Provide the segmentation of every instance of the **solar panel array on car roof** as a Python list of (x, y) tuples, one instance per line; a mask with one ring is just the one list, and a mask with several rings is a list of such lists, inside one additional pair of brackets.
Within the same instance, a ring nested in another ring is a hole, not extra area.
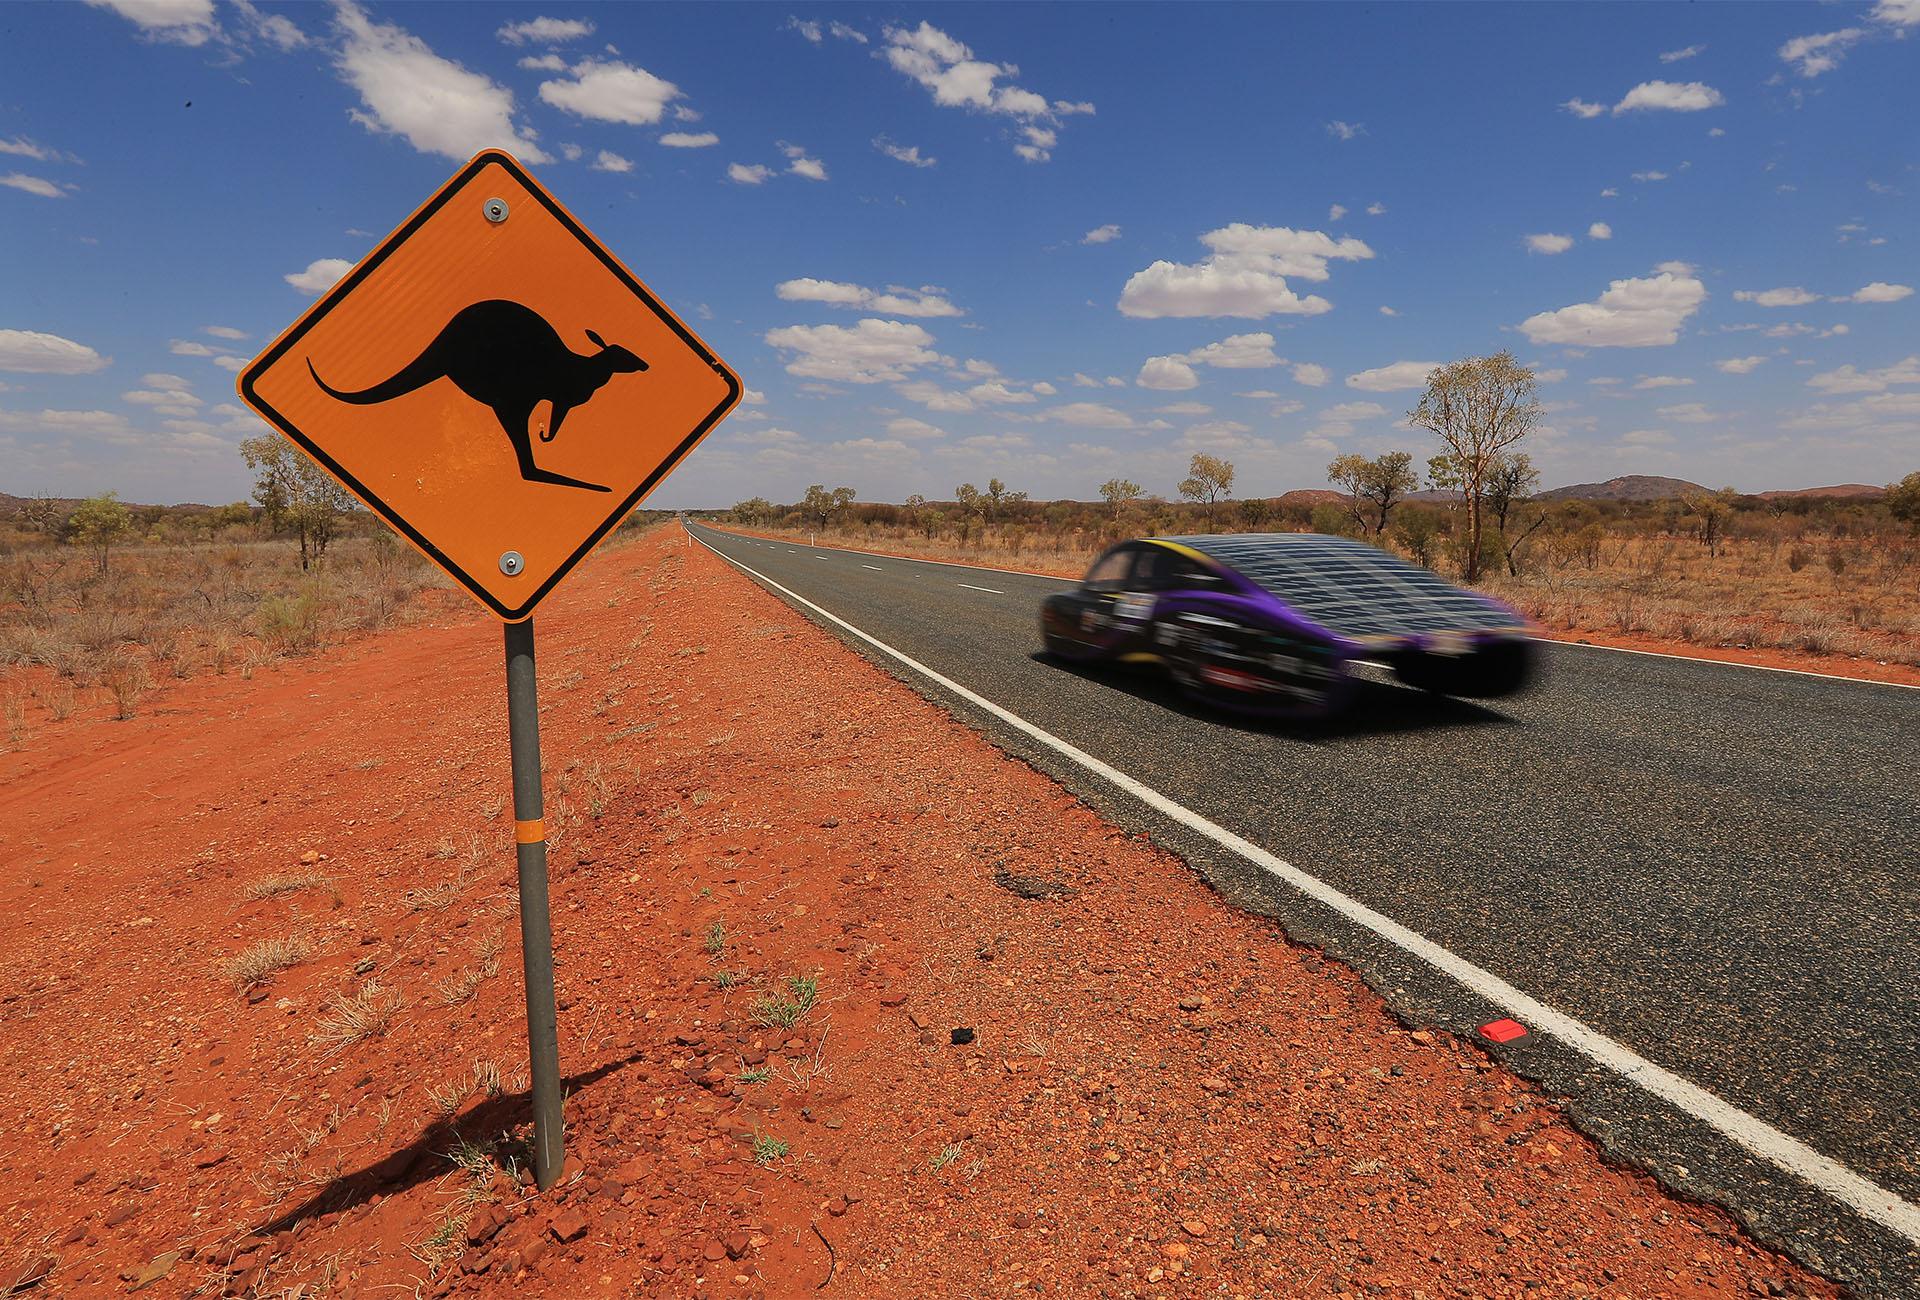
[(1316, 534), (1269, 533), (1170, 537), (1162, 539), (1192, 548), (1228, 566), (1331, 631), (1354, 637), (1501, 628), (1517, 625), (1518, 617), (1450, 584), (1434, 574), (1358, 541)]

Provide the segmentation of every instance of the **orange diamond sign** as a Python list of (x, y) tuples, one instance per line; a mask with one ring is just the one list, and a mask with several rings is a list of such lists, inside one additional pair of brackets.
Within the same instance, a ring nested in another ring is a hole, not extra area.
[(242, 398), (504, 621), (520, 621), (739, 401), (742, 384), (731, 370), (509, 155), (481, 152), (243, 371), (237, 384)]

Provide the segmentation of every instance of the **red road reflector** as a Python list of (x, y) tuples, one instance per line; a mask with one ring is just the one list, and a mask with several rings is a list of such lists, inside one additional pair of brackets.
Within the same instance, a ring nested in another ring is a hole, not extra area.
[(1481, 1026), (1477, 1031), (1481, 1036), (1497, 1044), (1504, 1044), (1526, 1036), (1529, 1032), (1524, 1026), (1509, 1018), (1503, 1018)]

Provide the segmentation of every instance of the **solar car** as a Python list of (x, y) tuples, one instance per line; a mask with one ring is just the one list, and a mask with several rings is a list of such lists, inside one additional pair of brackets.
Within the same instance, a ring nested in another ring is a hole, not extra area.
[(1431, 572), (1362, 542), (1320, 534), (1258, 533), (1154, 538), (1121, 543), (1097, 558), (1079, 587), (1046, 597), (1041, 616), (1045, 649), (1059, 659), (1084, 663), (1158, 663), (1187, 695), (1208, 705), (1276, 718), (1329, 715), (1347, 703), (1355, 686), (1349, 667), (1357, 660), (1386, 664), (1405, 685), (1440, 694), (1487, 699), (1521, 690), (1531, 676), (1535, 655), (1523, 617), (1497, 601), (1456, 587)]

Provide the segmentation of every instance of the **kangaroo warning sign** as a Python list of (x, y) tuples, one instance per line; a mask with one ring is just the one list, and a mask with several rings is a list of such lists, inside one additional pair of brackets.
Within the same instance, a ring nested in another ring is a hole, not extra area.
[(735, 374), (510, 156), (487, 150), (473, 159), (243, 371), (237, 384), (242, 398), (502, 619), (518, 623), (735, 406), (743, 390)]

